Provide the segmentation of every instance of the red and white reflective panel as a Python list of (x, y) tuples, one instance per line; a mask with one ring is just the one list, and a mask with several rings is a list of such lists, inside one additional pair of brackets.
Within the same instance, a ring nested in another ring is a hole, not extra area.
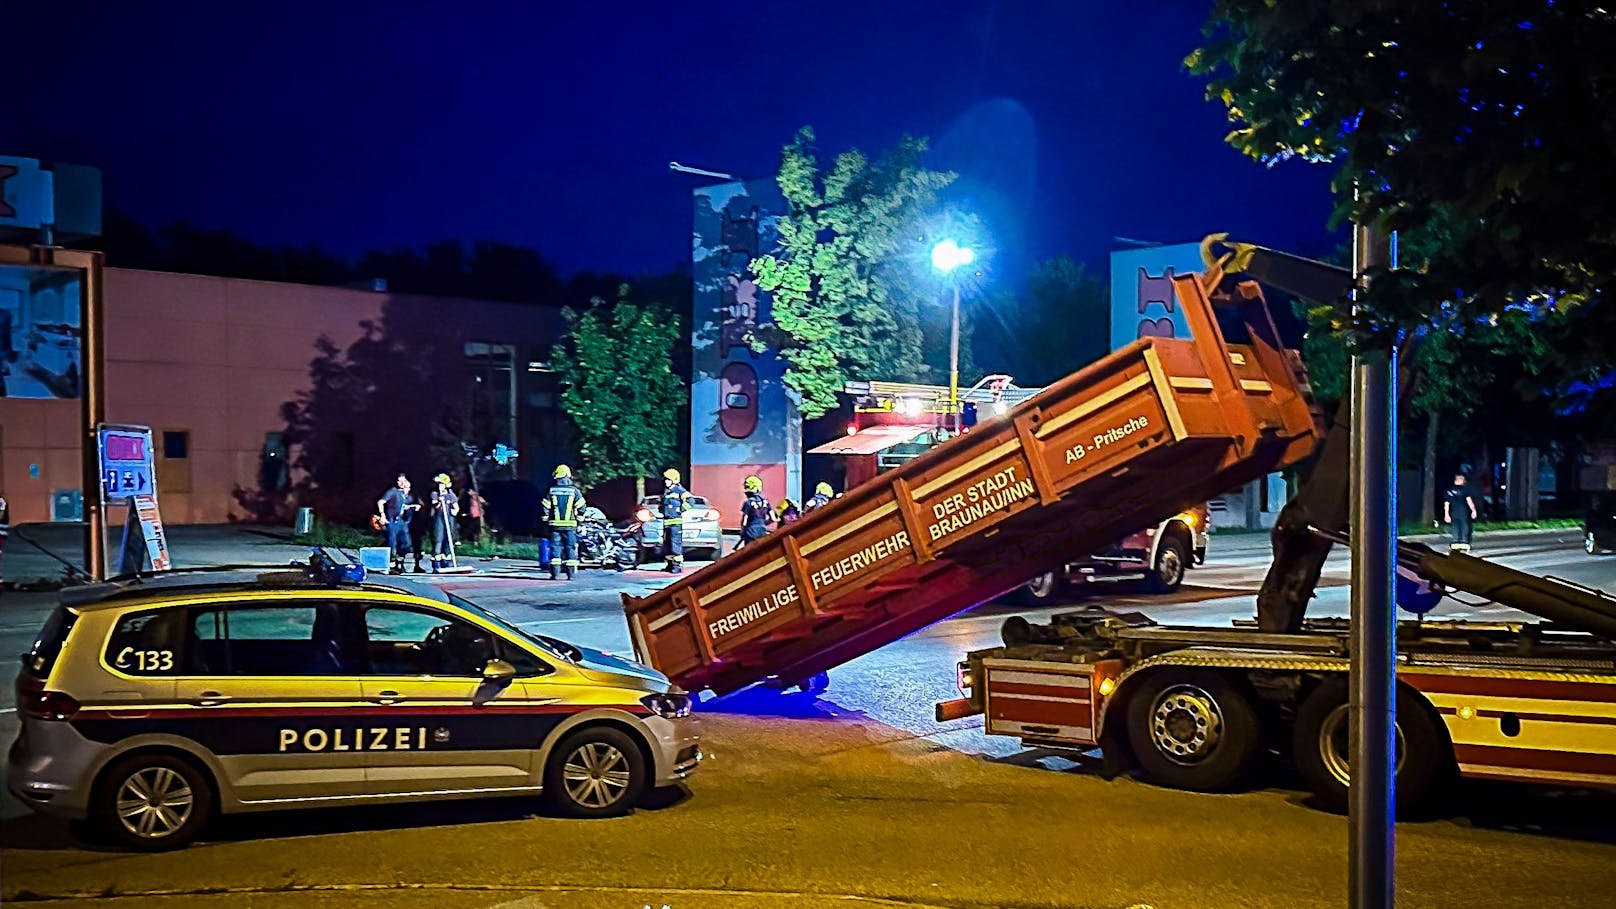
[(990, 660), (983, 662), (986, 678), (986, 732), (1070, 744), (1094, 744), (1094, 717), (1091, 668), (1079, 665), (1019, 660)]

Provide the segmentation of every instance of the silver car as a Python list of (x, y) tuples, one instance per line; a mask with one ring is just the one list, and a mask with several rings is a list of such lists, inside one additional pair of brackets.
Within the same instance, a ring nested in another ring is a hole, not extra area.
[(601, 818), (631, 812), (648, 787), (672, 784), (693, 772), (702, 757), (689, 698), (660, 673), (630, 660), (526, 633), (459, 597), (409, 582), (331, 582), (283, 570), (263, 572), (211, 572), (69, 589), (26, 655), (16, 685), (21, 731), (8, 757), (10, 791), (35, 811), (89, 821), (104, 834), (142, 851), (179, 847), (195, 837), (213, 813), (542, 793), (561, 814)]
[[(711, 505), (705, 497), (687, 494), (688, 507), (683, 516), (683, 550), (685, 557), (690, 559), (715, 560), (723, 554), (723, 538), (719, 510)], [(640, 501), (635, 517), (639, 524), (640, 553), (642, 562), (654, 560), (662, 555), (663, 528), (660, 514), (661, 496), (647, 496)]]

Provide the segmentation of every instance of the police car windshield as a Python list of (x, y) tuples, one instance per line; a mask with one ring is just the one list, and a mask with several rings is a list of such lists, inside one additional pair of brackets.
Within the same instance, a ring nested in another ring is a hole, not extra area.
[(483, 608), (455, 594), (444, 591), (450, 603), (458, 607), (473, 613), (510, 632), (536, 644), (547, 653), (568, 662), (576, 662), (581, 655), (575, 647), (562, 641), (537, 635), (526, 631)]

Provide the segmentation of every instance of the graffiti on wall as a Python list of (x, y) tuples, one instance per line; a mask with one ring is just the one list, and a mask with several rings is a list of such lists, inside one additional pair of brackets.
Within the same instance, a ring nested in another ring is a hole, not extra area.
[(701, 465), (786, 464), (789, 456), (789, 421), (796, 419), (781, 381), (783, 366), (773, 354), (753, 352), (749, 341), (768, 317), (768, 295), (758, 288), (749, 270), (751, 261), (774, 245), (773, 222), (769, 212), (781, 208), (775, 184), (767, 180), (748, 183), (735, 182), (696, 189), (692, 256), (694, 291), (691, 462), (693, 470)]
[(1111, 255), (1111, 349), (1117, 349), (1141, 337), (1187, 338), (1190, 334), (1188, 324), (1174, 296), (1172, 282), (1173, 276), (1196, 272), (1201, 266), (1199, 243), (1114, 251)]

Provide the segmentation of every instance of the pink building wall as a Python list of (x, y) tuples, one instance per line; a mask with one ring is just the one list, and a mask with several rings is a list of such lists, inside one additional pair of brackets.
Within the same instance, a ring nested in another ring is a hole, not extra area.
[[(322, 334), (344, 349), (363, 334), (362, 321), (381, 318), (383, 307), (398, 296), (368, 291), (114, 268), (105, 269), (107, 420), (151, 426), (159, 462), (160, 508), (167, 523), (219, 523), (244, 517), (234, 499), (235, 489), (256, 487), (265, 433), (285, 429), (280, 408), (309, 386), (309, 364)], [(0, 491), (9, 501), (13, 523), (49, 521), (52, 490), (75, 490), (81, 486), (78, 428), (80, 402), (0, 399)], [(532, 321), (533, 306), (445, 299), (433, 302), (442, 310), (492, 330), (503, 324)], [(189, 433), (188, 465), (162, 461), (164, 430)]]

